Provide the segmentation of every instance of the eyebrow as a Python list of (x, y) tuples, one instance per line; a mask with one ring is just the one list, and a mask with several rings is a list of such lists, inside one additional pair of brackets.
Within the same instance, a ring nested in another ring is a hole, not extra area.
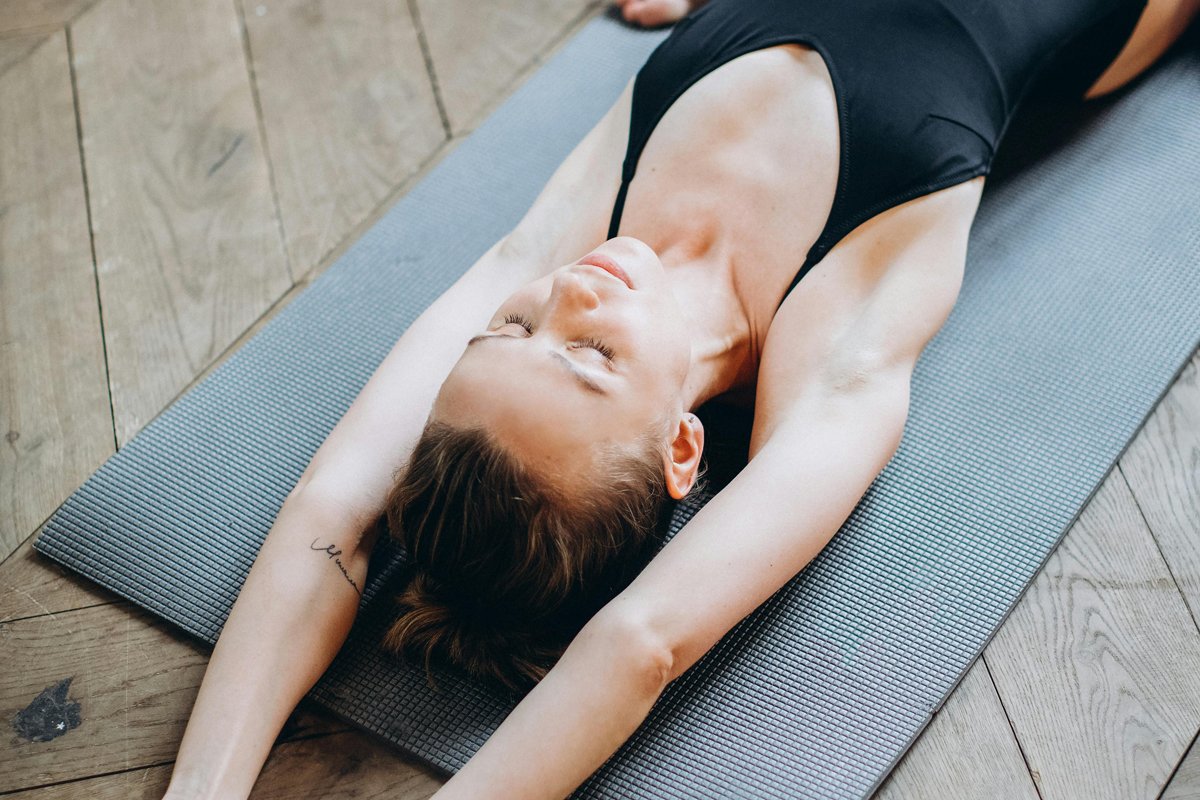
[[(559, 363), (563, 364), (581, 386), (593, 393), (607, 396), (609, 392), (580, 369), (574, 363), (559, 352), (553, 350), (550, 355)], [(467, 347), (487, 340), (504, 339), (517, 339), (522, 337), (511, 336), (500, 334), (480, 334), (471, 338), (467, 343)]]

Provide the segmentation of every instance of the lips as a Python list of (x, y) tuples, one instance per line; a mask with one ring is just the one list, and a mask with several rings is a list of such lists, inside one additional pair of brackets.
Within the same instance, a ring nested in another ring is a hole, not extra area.
[(579, 265), (589, 265), (597, 267), (609, 273), (625, 283), (628, 288), (633, 289), (633, 285), (628, 275), (620, 266), (618, 263), (609, 257), (599, 253), (593, 252), (580, 259), (576, 264)]

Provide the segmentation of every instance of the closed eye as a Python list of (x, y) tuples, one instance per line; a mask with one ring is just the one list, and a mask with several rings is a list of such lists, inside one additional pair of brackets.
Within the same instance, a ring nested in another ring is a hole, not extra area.
[(532, 327), (525, 318), (518, 314), (514, 313), (510, 313), (505, 316), (504, 321), (505, 324), (519, 324), (525, 329), (527, 333), (532, 334)]
[[(592, 337), (588, 337), (579, 341), (580, 345), (594, 349), (601, 353), (610, 363), (614, 360), (615, 352), (601, 341)], [(522, 326), (528, 334), (532, 335), (533, 329), (528, 320), (518, 313), (510, 313), (505, 315), (504, 324), (517, 324)]]
[(614, 356), (612, 349), (608, 347), (598, 340), (591, 337), (581, 340), (581, 345), (595, 349), (603, 355), (607, 360), (611, 362)]

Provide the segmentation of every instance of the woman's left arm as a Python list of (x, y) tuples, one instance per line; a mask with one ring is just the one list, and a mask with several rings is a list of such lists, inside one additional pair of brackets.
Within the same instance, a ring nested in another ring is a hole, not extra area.
[(628, 588), (587, 624), (547, 676), (530, 692), (461, 771), (436, 794), (434, 798), (563, 798), (601, 765), (641, 724), (666, 686), (695, 663), (735, 625), (795, 576), (832, 538), (899, 445), (907, 413), (912, 362), (906, 359), (856, 372), (858, 379), (849, 383), (813, 384), (774, 424), (769, 438), (732, 482), (707, 503), (657, 555)]

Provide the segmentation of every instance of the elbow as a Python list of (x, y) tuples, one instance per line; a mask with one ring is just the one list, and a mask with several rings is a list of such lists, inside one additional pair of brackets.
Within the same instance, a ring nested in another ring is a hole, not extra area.
[(621, 670), (632, 676), (641, 694), (657, 697), (676, 676), (675, 669), (676, 660), (673, 651), (665, 641), (645, 620), (635, 613), (614, 610), (610, 607), (603, 610), (589, 624), (588, 637), (592, 644), (600, 648), (611, 657), (618, 658)]
[(318, 478), (314, 480), (303, 479), (287, 494), (280, 512), (281, 517), (286, 510), (292, 516), (305, 521), (304, 529), (306, 533), (313, 530), (318, 530), (336, 539), (339, 546), (356, 554), (361, 549), (370, 549), (375, 520), (373, 516), (364, 512), (346, 499), (346, 493), (343, 488)]

